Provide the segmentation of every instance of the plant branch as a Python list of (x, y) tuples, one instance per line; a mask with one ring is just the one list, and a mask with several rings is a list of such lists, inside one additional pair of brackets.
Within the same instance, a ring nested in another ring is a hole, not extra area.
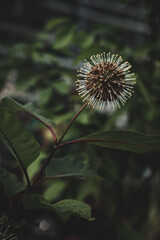
[(66, 145), (68, 145), (78, 143), (95, 143), (93, 142), (102, 143), (105, 142), (103, 143), (108, 143), (123, 144), (136, 146), (140, 147), (138, 146), (142, 146), (144, 145), (129, 142), (117, 141), (112, 140), (108, 140), (102, 139), (103, 140), (95, 139), (76, 139), (78, 140), (74, 140), (66, 142), (65, 142), (57, 146), (58, 149), (65, 146)]
[(80, 139), (76, 139), (78, 140), (74, 140), (62, 143), (63, 144), (60, 144), (54, 149), (53, 150), (43, 166), (38, 176), (34, 182), (34, 185), (36, 182), (36, 185), (42, 182), (47, 180), (52, 179), (55, 177), (53, 176), (52, 176), (40, 179), (39, 181), (39, 179), (41, 175), (45, 169), (47, 165), (51, 159), (56, 150), (57, 150), (67, 145), (78, 143), (95, 143), (93, 142), (102, 143), (108, 143), (123, 144), (137, 146), (139, 147), (141, 145), (139, 144), (128, 142), (119, 141), (109, 140), (101, 139), (103, 140), (95, 139), (85, 139), (87, 140)]
[(59, 150), (59, 146), (64, 137), (74, 122), (80, 114), (86, 107), (88, 104), (88, 102), (86, 102), (80, 109), (78, 112), (73, 118), (68, 125), (66, 129), (60, 138), (58, 142), (57, 143), (57, 138), (56, 141), (56, 147), (53, 148), (52, 152), (51, 152), (41, 168), (36, 177), (33, 181), (32, 184), (33, 185), (37, 184), (37, 181), (38, 183), (41, 176), (45, 170), (46, 167), (52, 158), (54, 154), (57, 150), (58, 148)]
[(48, 176), (50, 177), (45, 177), (36, 181), (34, 185), (34, 186), (38, 186), (37, 185), (43, 182), (51, 179), (55, 179), (57, 177), (53, 176)]
[(57, 137), (53, 129), (48, 125), (43, 122), (42, 122), (50, 131), (52, 135), (54, 140), (54, 143), (56, 146), (57, 142)]
[(73, 118), (68, 125), (66, 129), (60, 138), (57, 144), (57, 146), (61, 143), (64, 137), (74, 122), (80, 114), (86, 107), (88, 104), (88, 102), (86, 102), (81, 108), (78, 112)]
[(59, 147), (57, 147), (53, 148), (53, 149), (44, 163), (42, 167), (38, 173), (35, 179), (33, 180), (32, 185), (36, 185), (34, 184), (37, 183), (37, 181), (38, 181), (45, 170), (46, 167), (52, 158), (54, 154), (58, 148)]
[(57, 137), (54, 131), (51, 126), (50, 126), (46, 123), (31, 113), (27, 111), (25, 111), (26, 113), (30, 115), (34, 118), (41, 122), (43, 124), (48, 128), (52, 135), (54, 140), (54, 143), (56, 146), (57, 142)]

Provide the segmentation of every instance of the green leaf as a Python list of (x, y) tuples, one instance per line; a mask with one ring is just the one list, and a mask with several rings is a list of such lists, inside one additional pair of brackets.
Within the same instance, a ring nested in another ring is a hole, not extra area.
[(29, 166), (27, 170), (29, 178), (29, 179), (33, 179), (40, 168), (42, 164), (42, 162), (46, 156), (47, 154), (43, 152), (41, 152), (38, 158)]
[(57, 60), (56, 56), (52, 55), (54, 54), (44, 53), (40, 53), (36, 51), (33, 51), (32, 53), (32, 57), (33, 61), (40, 64), (49, 65), (57, 64)]
[(65, 18), (57, 18), (49, 20), (45, 27), (47, 29), (45, 30), (50, 30), (59, 25), (60, 24), (64, 23), (69, 21), (69, 19)]
[(97, 132), (79, 139), (78, 140), (78, 141), (83, 142), (88, 142), (88, 143), (108, 148), (112, 148), (117, 149), (129, 151), (139, 153), (144, 153), (150, 151), (160, 151), (160, 136), (152, 136), (146, 135), (142, 133), (125, 131), (108, 131), (106, 132)]
[(47, 176), (53, 176), (53, 178), (72, 177), (81, 177), (97, 179), (102, 180), (103, 178), (99, 176), (93, 171), (89, 165), (81, 161), (77, 156), (70, 155), (62, 158), (53, 158), (50, 162), (47, 167)]
[(79, 31), (76, 36), (76, 40), (79, 44), (83, 50), (91, 47), (92, 43), (93, 45), (95, 41), (95, 36), (92, 34), (85, 34), (87, 33), (83, 31)]
[(27, 194), (26, 194), (23, 199), (23, 204), (25, 209), (47, 209), (52, 211), (56, 211), (55, 210), (52, 204), (51, 204), (44, 198), (39, 194), (31, 193)]
[(74, 38), (75, 34), (75, 26), (71, 27), (67, 28), (69, 27), (67, 27), (59, 30), (59, 32), (57, 32), (56, 38), (54, 42), (53, 47), (56, 50), (60, 50), (64, 48), (69, 46), (72, 42)]
[(52, 126), (55, 124), (49, 119), (43, 116), (41, 112), (38, 110), (37, 109), (34, 105), (34, 104), (30, 102), (25, 105), (23, 105), (8, 97), (4, 97), (6, 98), (3, 98), (0, 104), (0, 106), (9, 108), (13, 111), (15, 112), (18, 111), (24, 111), (38, 120), (44, 124), (46, 124)]
[(0, 168), (0, 182), (4, 188), (6, 192), (10, 195), (13, 195), (24, 190), (25, 190), (25, 186), (19, 181), (16, 175), (11, 172), (8, 171), (1, 167)]
[(71, 214), (79, 217), (84, 218), (88, 220), (93, 220), (93, 218), (91, 218), (91, 207), (85, 203), (76, 200), (70, 199), (63, 200), (54, 204), (50, 204), (47, 200), (40, 195), (39, 194), (29, 193), (30, 194), (26, 194), (23, 199), (23, 204), (25, 209), (47, 209), (51, 211), (57, 212), (59, 214)]
[(60, 198), (60, 197), (67, 185), (67, 182), (65, 181), (59, 180), (57, 180), (49, 183), (51, 183), (51, 185), (47, 186), (44, 191), (43, 195), (45, 198), (46, 199), (49, 201), (53, 201), (54, 199), (54, 201)]
[(91, 207), (87, 204), (83, 202), (77, 200), (69, 199), (64, 199), (66, 200), (62, 200), (53, 205), (57, 212), (60, 214), (68, 213), (88, 220), (93, 220), (95, 219), (91, 217)]
[(27, 168), (32, 162), (36, 160), (39, 155), (40, 151), (40, 146), (30, 131), (25, 128), (25, 127), (16, 115), (11, 111), (7, 108), (0, 108), (0, 138), (6, 145), (16, 158), (23, 163), (24, 167)]
[(84, 201), (83, 200), (88, 198), (88, 197), (92, 196), (97, 203), (100, 203), (101, 201), (101, 194), (102, 188), (100, 184), (100, 182), (95, 181), (97, 182), (90, 180), (92, 181), (83, 182), (83, 184), (82, 184), (78, 187), (77, 192), (76, 199), (80, 201)]

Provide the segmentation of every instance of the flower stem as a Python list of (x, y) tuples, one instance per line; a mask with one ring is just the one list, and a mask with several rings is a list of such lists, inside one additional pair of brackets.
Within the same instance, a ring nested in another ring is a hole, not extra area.
[(52, 150), (52, 152), (50, 153), (48, 157), (44, 163), (42, 167), (38, 173), (35, 179), (33, 180), (32, 185), (34, 185), (38, 182), (46, 168), (46, 167), (52, 158), (55, 153), (59, 148), (59, 145), (61, 145), (61, 143), (64, 137), (72, 125), (73, 123), (84, 109), (85, 109), (88, 104), (88, 102), (86, 102), (80, 109), (78, 112), (73, 118), (68, 125), (66, 129), (60, 138), (56, 145)]
[(32, 185), (36, 185), (35, 184), (40, 178), (44, 171), (45, 171), (46, 167), (52, 158), (54, 154), (58, 148), (56, 147), (55, 146), (52, 150), (52, 151), (49, 155), (48, 157), (44, 163), (42, 167), (38, 173), (35, 179), (33, 180)]
[(80, 114), (86, 107), (88, 104), (88, 102), (86, 102), (81, 108), (78, 112), (73, 118), (68, 125), (66, 129), (60, 138), (57, 144), (58, 145), (61, 143), (64, 137), (74, 122)]

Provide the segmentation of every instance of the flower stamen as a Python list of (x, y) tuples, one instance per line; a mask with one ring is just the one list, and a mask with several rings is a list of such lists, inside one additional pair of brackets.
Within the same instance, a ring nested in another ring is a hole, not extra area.
[(131, 65), (127, 62), (122, 63), (122, 56), (118, 57), (118, 54), (113, 54), (104, 52), (104, 53), (91, 56), (90, 58), (90, 62), (85, 59), (84, 62), (84, 66), (79, 69), (78, 74), (79, 78), (76, 82), (77, 89), (79, 93), (83, 99), (83, 101), (87, 101), (93, 108), (100, 108), (102, 111), (107, 105), (111, 109), (120, 108), (120, 102), (123, 106), (127, 99), (131, 97), (133, 92), (133, 86), (135, 83), (134, 73), (130, 73)]

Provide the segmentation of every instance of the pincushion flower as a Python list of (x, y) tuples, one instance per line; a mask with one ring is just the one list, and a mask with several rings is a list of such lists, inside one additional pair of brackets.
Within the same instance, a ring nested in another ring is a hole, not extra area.
[(91, 56), (89, 61), (84, 60), (83, 67), (78, 71), (78, 75), (79, 79), (76, 81), (77, 89), (79, 94), (83, 99), (83, 101), (87, 101), (92, 107), (103, 110), (107, 107), (110, 109), (115, 109), (116, 107), (120, 108), (120, 105), (125, 103), (127, 99), (131, 97), (133, 92), (133, 86), (135, 83), (134, 73), (130, 73), (131, 65), (127, 62), (122, 62), (122, 57), (116, 54), (106, 53), (102, 53), (104, 54), (99, 54)]
[(11, 225), (9, 225), (5, 227), (4, 226), (2, 223), (0, 226), (0, 239), (3, 240), (17, 240), (17, 236), (13, 233), (11, 233), (9, 232), (10, 226)]

